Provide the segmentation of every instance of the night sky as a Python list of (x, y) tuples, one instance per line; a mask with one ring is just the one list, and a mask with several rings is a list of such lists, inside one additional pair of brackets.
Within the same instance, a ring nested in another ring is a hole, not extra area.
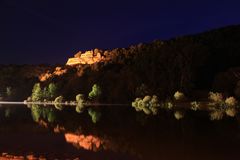
[(68, 57), (72, 56), (79, 50), (86, 50), (95, 48), (108, 49), (120, 47), (127, 47), (132, 44), (136, 44), (142, 42), (150, 42), (156, 39), (167, 39), (178, 36), (197, 33), (211, 29), (236, 24), (240, 24), (240, 0), (201, 0), (197, 1), (193, 0), (162, 0), (154, 1), (150, 0), (140, 1), (131, 0), (125, 1), (126, 0), (117, 1), (113, 0), (109, 1), (99, 0), (92, 1), (88, 0), (10, 0), (0, 0), (0, 56), (0, 64), (26, 64), (49, 63), (53, 64), (58, 63), (65, 63)]

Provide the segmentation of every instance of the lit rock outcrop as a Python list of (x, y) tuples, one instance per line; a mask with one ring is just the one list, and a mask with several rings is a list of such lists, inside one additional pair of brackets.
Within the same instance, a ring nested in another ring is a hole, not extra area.
[(89, 65), (102, 61), (104, 59), (101, 54), (102, 52), (102, 51), (98, 49), (94, 49), (94, 50), (87, 51), (83, 53), (81, 51), (76, 54), (75, 54), (74, 58), (69, 58), (66, 64), (67, 65), (72, 66), (82, 64), (91, 64)]
[(40, 75), (39, 78), (40, 81), (43, 82), (54, 76), (60, 76), (66, 73), (67, 71), (67, 69), (63, 69), (62, 67), (56, 67), (54, 71), (51, 73), (49, 72), (51, 71), (47, 71), (47, 72)]

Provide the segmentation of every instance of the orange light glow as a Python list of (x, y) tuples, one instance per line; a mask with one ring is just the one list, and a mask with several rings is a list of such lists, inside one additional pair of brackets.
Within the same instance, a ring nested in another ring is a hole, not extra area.
[(81, 148), (86, 149), (84, 150), (98, 151), (100, 148), (102, 143), (101, 139), (97, 137), (92, 135), (88, 135), (86, 136), (81, 134), (79, 135), (71, 133), (66, 133), (65, 136), (66, 142), (76, 145)]

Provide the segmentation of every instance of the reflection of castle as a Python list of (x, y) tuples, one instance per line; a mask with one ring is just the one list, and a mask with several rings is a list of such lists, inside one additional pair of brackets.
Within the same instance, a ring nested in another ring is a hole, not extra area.
[(101, 139), (95, 136), (91, 135), (86, 135), (88, 136), (83, 135), (79, 135), (71, 133), (65, 133), (65, 136), (66, 142), (74, 144), (78, 147), (83, 148), (87, 150), (91, 150), (96, 151), (100, 150), (100, 148), (102, 144), (102, 143)]
[(91, 50), (92, 51), (87, 51), (84, 53), (78, 52), (75, 56), (74, 58), (69, 58), (66, 64), (67, 65), (74, 66), (72, 65), (85, 64), (93, 64), (101, 61), (102, 59), (101, 54), (102, 53), (98, 52)]

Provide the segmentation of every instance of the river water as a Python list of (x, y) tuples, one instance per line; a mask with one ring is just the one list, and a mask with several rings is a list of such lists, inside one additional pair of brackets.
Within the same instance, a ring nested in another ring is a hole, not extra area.
[(211, 121), (208, 114), (203, 111), (188, 111), (183, 119), (179, 120), (175, 119), (172, 111), (163, 110), (156, 116), (147, 116), (141, 112), (137, 112), (132, 108), (128, 106), (113, 107), (109, 106), (93, 107), (80, 112), (72, 106), (56, 109), (55, 107), (34, 105), (30, 106), (20, 105), (2, 105), (0, 108), (0, 153), (6, 153), (11, 155), (22, 156), (33, 155), (36, 157), (44, 157), (48, 159), (67, 159), (102, 160), (176, 160), (191, 160), (193, 159), (198, 160), (207, 159), (216, 160), (235, 159), (240, 157), (240, 122), (238, 117), (232, 118), (227, 117), (218, 121)]

